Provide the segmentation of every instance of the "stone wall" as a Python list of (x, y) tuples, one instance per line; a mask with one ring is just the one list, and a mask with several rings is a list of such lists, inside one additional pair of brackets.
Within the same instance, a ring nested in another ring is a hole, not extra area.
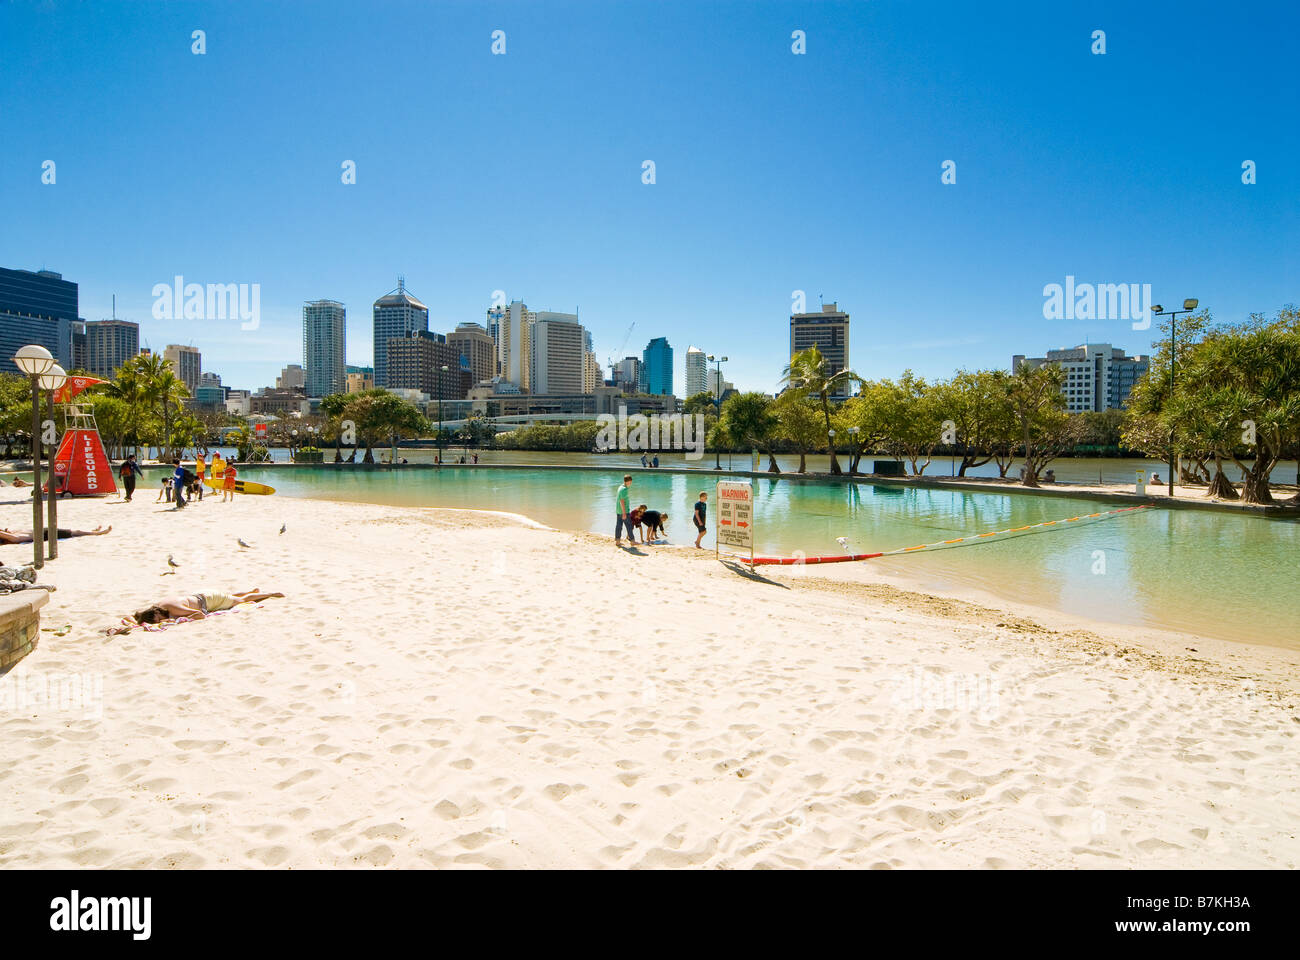
[(39, 609), (48, 602), (48, 592), (44, 590), (28, 589), (16, 593), (0, 594), (0, 675), (5, 674), (37, 647), (39, 636)]

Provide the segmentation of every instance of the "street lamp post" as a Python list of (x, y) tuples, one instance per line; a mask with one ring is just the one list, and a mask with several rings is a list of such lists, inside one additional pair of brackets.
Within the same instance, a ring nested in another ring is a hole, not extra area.
[[(55, 458), (58, 447), (58, 439), (56, 431), (50, 459), (49, 479), (48, 518), (46, 529), (53, 532), (47, 536), (48, 546), (47, 554), (49, 559), (56, 559), (58, 554), (57, 537), (58, 526), (57, 522), (58, 480)], [(51, 427), (56, 424), (54, 413), (54, 392), (62, 387), (67, 379), (66, 373), (60, 365), (56, 364), (40, 377), (40, 386), (46, 392), (48, 417)]]
[[(1189, 313), (1196, 309), (1199, 301), (1194, 298), (1184, 299), (1184, 306), (1182, 310), (1175, 310), (1165, 311), (1161, 305), (1156, 305), (1151, 308), (1154, 315), (1167, 315), (1171, 318), (1170, 341), (1170, 360), (1171, 364), (1170, 383), (1170, 399), (1172, 403), (1176, 380), (1176, 318), (1179, 313)], [(1171, 423), (1171, 430), (1169, 460), (1168, 495), (1172, 499), (1174, 495), (1176, 450), (1175, 428)]]
[[(852, 438), (851, 442), (856, 450), (860, 428), (857, 426), (852, 426), (847, 429)], [(850, 465), (851, 463), (850, 472), (851, 476), (856, 474), (857, 460), (857, 455), (855, 451), (851, 456)]]
[(33, 466), (33, 538), (34, 566), (39, 569), (44, 567), (43, 544), (44, 537), (42, 511), (40, 392), (40, 377), (56, 365), (54, 359), (45, 347), (35, 344), (29, 344), (20, 348), (14, 356), (14, 362), (20, 372), (30, 379), (32, 398), (32, 430), (31, 447)]
[(828, 442), (830, 450), (829, 451), (833, 461), (835, 457), (835, 439), (837, 431), (833, 428), (828, 430)]
[[(722, 362), (727, 362), (729, 358), (725, 356), (719, 357), (712, 355), (707, 355), (707, 361), (715, 363), (716, 376), (715, 395), (715, 413), (720, 421), (720, 412), (722, 388), (722, 379), (720, 373), (720, 367)], [(715, 470), (721, 471), (720, 456), (720, 449), (715, 445)]]
[(442, 438), (443, 410), (443, 379), (442, 375), (448, 372), (449, 368), (447, 365), (441, 365), (438, 382), (438, 399), (439, 423), (437, 441), (438, 457), (439, 465), (441, 465)]

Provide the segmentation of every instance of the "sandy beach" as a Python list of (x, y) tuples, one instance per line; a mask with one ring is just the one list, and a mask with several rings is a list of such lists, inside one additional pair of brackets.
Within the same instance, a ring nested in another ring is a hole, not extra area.
[[(0, 681), (0, 867), (620, 867), (838, 867), (1289, 868), (1300, 865), (1300, 777), (1296, 762), (1300, 676), (1295, 651), (1088, 623), (1034, 611), (907, 592), (862, 568), (744, 572), (689, 549), (646, 547), (629, 553), (596, 536), (552, 530), (511, 515), (248, 496), (226, 505), (213, 498), (176, 514), (145, 486), (136, 502), (64, 501), (61, 526), (114, 525), (110, 536), (66, 540), (40, 580), (58, 587), (43, 612), (40, 648)], [(101, 630), (160, 596), (256, 587), (288, 596), (164, 630), (106, 639)], [(21, 526), (25, 502), (6, 489), (6, 524)], [(0, 547), (3, 563), (30, 560), (31, 545)]]

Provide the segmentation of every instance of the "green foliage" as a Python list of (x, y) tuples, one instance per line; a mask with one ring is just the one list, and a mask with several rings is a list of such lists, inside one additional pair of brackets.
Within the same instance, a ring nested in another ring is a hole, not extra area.
[(500, 449), (513, 450), (538, 450), (580, 452), (589, 453), (594, 449), (601, 425), (596, 421), (579, 421), (562, 425), (540, 424), (525, 426), (510, 432), (496, 435), (495, 446)]

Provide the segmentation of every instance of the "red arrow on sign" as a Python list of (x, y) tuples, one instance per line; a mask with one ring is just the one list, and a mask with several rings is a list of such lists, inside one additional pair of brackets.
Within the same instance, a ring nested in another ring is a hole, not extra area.
[(741, 527), (747, 527), (748, 523), (741, 521), (736, 524)]

